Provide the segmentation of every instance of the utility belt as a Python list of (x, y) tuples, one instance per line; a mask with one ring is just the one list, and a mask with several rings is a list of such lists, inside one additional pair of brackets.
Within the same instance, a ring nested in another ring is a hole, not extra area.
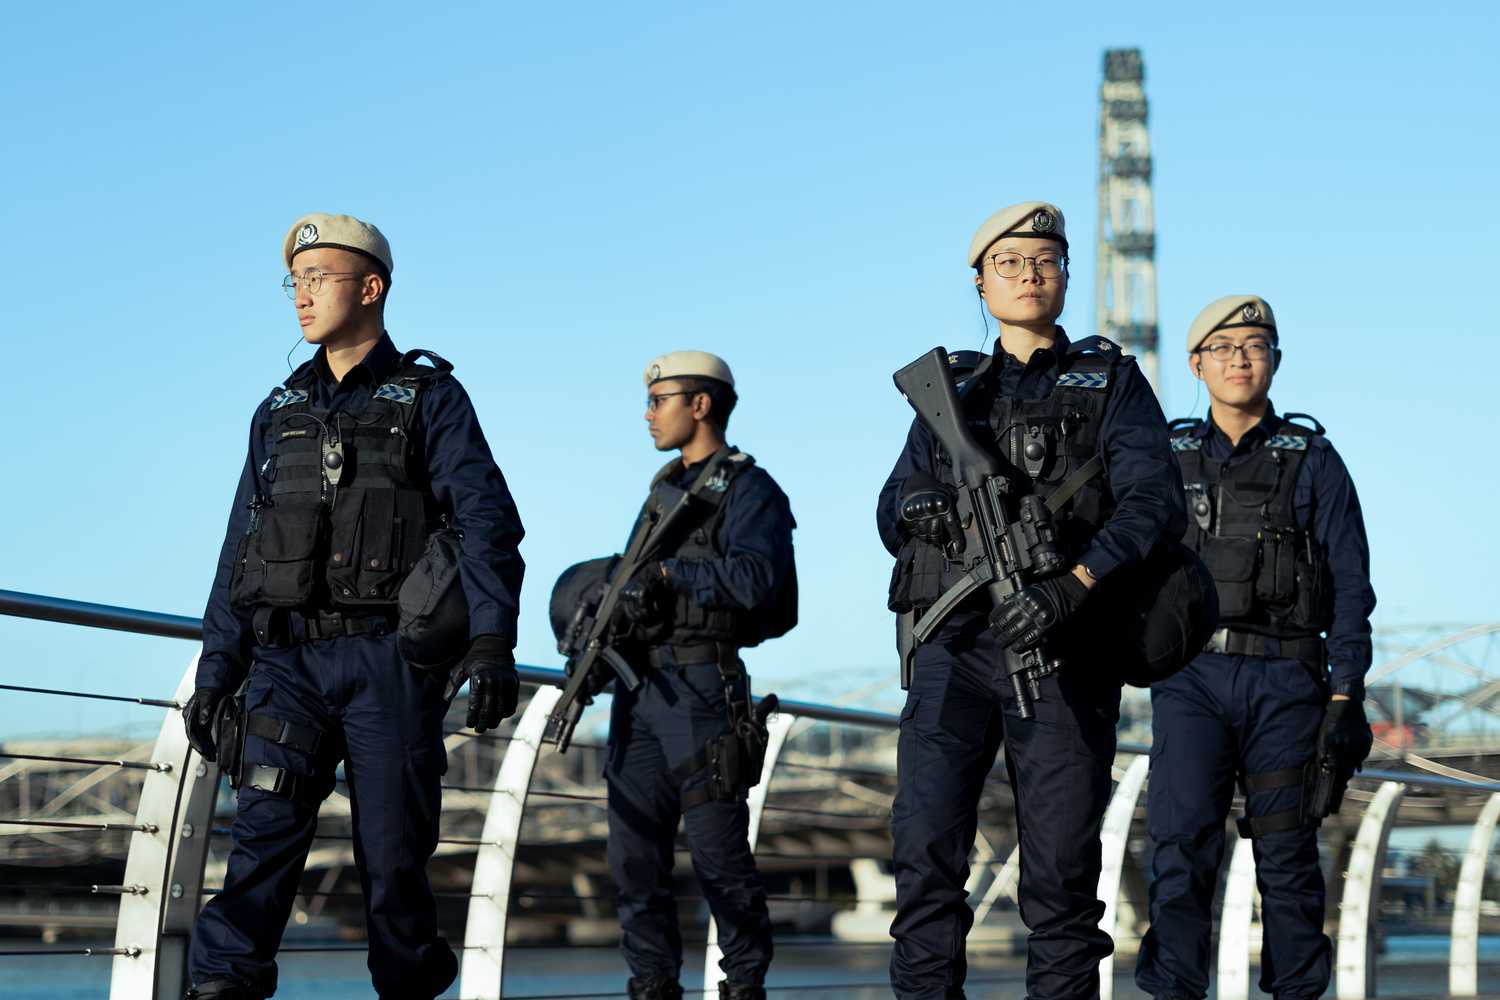
[(742, 674), (738, 657), (738, 648), (729, 643), (711, 642), (654, 645), (646, 648), (646, 658), (651, 668), (659, 670), (696, 665), (715, 665), (725, 679), (738, 679)]
[(1326, 665), (1326, 645), (1321, 637), (1284, 638), (1272, 637), (1225, 627), (1217, 629), (1204, 647), (1203, 652), (1236, 655), (1289, 658), (1313, 664), (1321, 670)]
[(394, 633), (397, 627), (397, 614), (394, 609), (388, 612), (333, 612), (317, 611), (303, 612), (286, 609), (261, 607), (253, 613), (252, 624), (258, 645), (275, 648), (284, 648), (305, 642), (363, 635), (380, 635)]
[(247, 705), (248, 679), (235, 694), (222, 700), (216, 722), (216, 743), (220, 768), (234, 791), (247, 787), (305, 804), (315, 805), (318, 798), (315, 779), (264, 763), (247, 763), (244, 756), (246, 739), (251, 735), (305, 754), (314, 759), (324, 736), (317, 728), (281, 719), (261, 712), (249, 712)]
[(707, 802), (736, 800), (760, 782), (769, 740), (768, 717), (777, 710), (779, 702), (775, 694), (769, 694), (756, 706), (751, 701), (748, 676), (744, 672), (734, 645), (722, 641), (685, 644), (652, 646), (645, 651), (651, 667), (658, 670), (713, 663), (718, 670), (723, 684), (728, 720), (728, 731), (707, 741), (699, 751), (673, 768), (670, 776), (679, 786), (703, 772), (707, 771), (707, 779), (680, 795), (683, 812)]

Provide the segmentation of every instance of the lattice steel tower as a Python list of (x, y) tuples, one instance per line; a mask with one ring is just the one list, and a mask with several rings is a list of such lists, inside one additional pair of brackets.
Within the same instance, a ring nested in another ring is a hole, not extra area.
[(1105, 51), (1099, 107), (1099, 166), (1095, 304), (1097, 332), (1117, 342), (1135, 357), (1158, 394), (1158, 329), (1154, 248), (1154, 216), (1151, 183), (1152, 168), (1142, 56), (1139, 49), (1113, 49)]

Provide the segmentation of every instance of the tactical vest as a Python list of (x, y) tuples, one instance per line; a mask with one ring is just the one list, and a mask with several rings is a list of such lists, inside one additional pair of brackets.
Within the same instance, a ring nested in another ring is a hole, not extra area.
[[(1095, 458), (1100, 449), (1100, 428), (1122, 355), (1119, 347), (1103, 337), (1089, 337), (1071, 345), (1063, 356), (1053, 389), (1045, 399), (1015, 399), (1001, 394), (989, 358), (958, 389), (968, 425), (977, 442), (998, 457), (1009, 474), (1014, 494), (1036, 493), (1045, 498)], [(925, 609), (963, 577), (963, 563), (947, 559), (939, 548), (914, 538), (908, 540), (900, 556), (892, 582), (891, 610)], [(1114, 499), (1103, 476), (1097, 473), (1088, 479), (1055, 514), (1059, 538), (1069, 559), (1080, 556), (1114, 510)], [(954, 487), (959, 483), (949, 458), (935, 443), (933, 461), (937, 479)]]
[[(241, 541), (231, 581), (231, 604), (242, 611), (268, 607), (311, 610), (382, 611), (394, 609), (401, 583), (423, 554), (425, 542), (437, 519), (427, 482), (411, 473), (423, 437), (417, 424), (418, 395), (434, 382), (447, 377), (453, 366), (431, 352), (416, 350), (404, 354), (394, 374), (374, 391), (367, 407), (356, 415), (313, 406), (309, 386), (317, 376), (309, 363), (270, 396), (270, 454), (259, 472), (248, 532)], [(433, 366), (416, 363), (425, 356)]]
[(1318, 636), (1332, 622), (1332, 585), (1322, 546), (1296, 523), (1295, 486), (1313, 438), (1323, 432), (1284, 421), (1263, 446), (1232, 463), (1209, 459), (1203, 452), (1204, 439), (1194, 434), (1202, 420), (1174, 421), (1171, 444), (1182, 471), (1190, 523), (1184, 541), (1196, 550), (1213, 575), (1219, 596), (1221, 624), (1249, 632), (1287, 639)]
[[(673, 603), (662, 626), (653, 629), (649, 641), (658, 644), (684, 645), (702, 642), (722, 642), (745, 648), (784, 634), (796, 624), (797, 592), (796, 572), (793, 564), (769, 607), (752, 611), (735, 608), (705, 608), (692, 601), (688, 595), (675, 590)], [(756, 462), (750, 455), (732, 449), (720, 468), (693, 500), (682, 523), (657, 551), (656, 559), (721, 560), (727, 556), (719, 541), (726, 501), (736, 480)], [(658, 503), (654, 487), (678, 466), (675, 460), (662, 469), (653, 480), (653, 493), (646, 508)]]

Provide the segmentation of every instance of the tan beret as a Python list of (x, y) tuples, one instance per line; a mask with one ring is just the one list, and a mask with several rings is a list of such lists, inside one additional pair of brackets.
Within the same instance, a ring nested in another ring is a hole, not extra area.
[(1191, 324), (1187, 339), (1187, 352), (1192, 353), (1214, 332), (1225, 329), (1255, 327), (1267, 329), (1279, 339), (1274, 315), (1270, 306), (1264, 299), (1253, 295), (1229, 295), (1216, 300), (1201, 311)]
[(713, 379), (734, 387), (734, 380), (728, 365), (716, 355), (700, 351), (685, 350), (671, 352), (654, 358), (644, 369), (644, 382), (648, 388), (656, 382), (673, 378), (692, 377)]
[(332, 215), (324, 213), (309, 213), (296, 221), (285, 236), (283, 253), (286, 266), (290, 269), (292, 260), (300, 251), (321, 247), (327, 247), (355, 252), (369, 257), (381, 263), (389, 275), (394, 269), (390, 246), (385, 236), (373, 225), (347, 215)]
[(970, 267), (977, 267), (984, 252), (992, 243), (1004, 236), (1013, 236), (1054, 239), (1067, 248), (1063, 213), (1057, 206), (1045, 202), (1033, 201), (1018, 204), (1005, 208), (991, 216), (979, 227), (970, 244), (968, 258)]

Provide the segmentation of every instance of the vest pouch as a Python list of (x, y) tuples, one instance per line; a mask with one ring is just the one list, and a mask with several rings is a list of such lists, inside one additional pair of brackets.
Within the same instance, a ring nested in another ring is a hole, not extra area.
[(239, 541), (234, 561), (230, 583), (230, 605), (237, 609), (249, 609), (254, 607), (263, 587), (264, 579), (264, 564), (259, 558), (251, 559), (250, 547), (253, 536), (247, 531)]
[(1296, 587), (1296, 598), (1290, 618), (1293, 626), (1312, 632), (1325, 632), (1332, 623), (1332, 581), (1325, 562), (1311, 563), (1302, 558), (1295, 563)]
[(1297, 556), (1300, 548), (1298, 533), (1290, 530), (1267, 528), (1260, 533), (1260, 567), (1256, 577), (1256, 597), (1268, 604), (1278, 606), (1287, 606), (1296, 595), (1297, 580), (1296, 575)]
[(365, 489), (336, 501), (332, 517), (332, 531), (327, 573), (331, 598), (335, 607), (363, 607), (373, 605), (390, 605), (396, 601), (401, 581), (406, 572), (404, 538), (408, 528), (404, 519), (396, 518), (396, 489)]
[(1253, 610), (1255, 598), (1255, 574), (1259, 542), (1255, 538), (1207, 536), (1202, 539), (1200, 555), (1215, 580), (1218, 592), (1220, 617), (1224, 619), (1234, 619), (1248, 616)]
[(314, 555), (319, 535), (321, 507), (317, 506), (298, 506), (281, 502), (261, 509), (259, 528), (247, 540), (238, 605), (244, 607), (302, 607), (310, 602), (315, 574)]

